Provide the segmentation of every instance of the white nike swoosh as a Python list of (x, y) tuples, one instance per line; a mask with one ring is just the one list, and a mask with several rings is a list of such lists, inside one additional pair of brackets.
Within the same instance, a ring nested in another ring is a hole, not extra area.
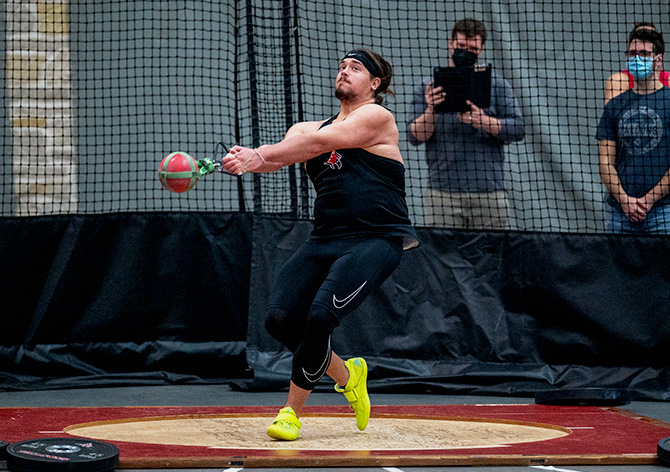
[(310, 383), (315, 383), (322, 378), (329, 366), (332, 355), (331, 344), (331, 336), (329, 336), (328, 341), (328, 348), (326, 357), (324, 361), (315, 374), (308, 374), (305, 370), (303, 366), (302, 370), (305, 377)]
[(360, 292), (365, 285), (366, 285), (367, 281), (366, 281), (352, 293), (348, 296), (341, 300), (338, 300), (334, 294), (333, 295), (333, 304), (335, 308), (340, 309), (342, 308), (352, 301), (355, 296)]

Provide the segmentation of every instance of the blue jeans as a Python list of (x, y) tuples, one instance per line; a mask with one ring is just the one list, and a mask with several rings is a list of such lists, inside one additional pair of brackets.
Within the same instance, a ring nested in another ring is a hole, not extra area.
[(653, 234), (670, 234), (670, 205), (666, 204), (652, 207), (647, 216), (642, 222), (632, 222), (627, 218), (622, 209), (618, 206), (607, 205), (608, 211), (608, 216), (605, 222), (605, 225), (608, 232), (617, 233), (638, 234), (642, 233)]

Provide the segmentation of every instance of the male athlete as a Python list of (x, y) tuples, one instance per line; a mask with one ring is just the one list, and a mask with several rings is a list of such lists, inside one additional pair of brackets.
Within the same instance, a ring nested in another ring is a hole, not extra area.
[(311, 236), (286, 263), (280, 271), (267, 307), (266, 330), (294, 354), (288, 400), (266, 432), (270, 437), (282, 440), (297, 440), (302, 425), (299, 419), (306, 399), (322, 376), (326, 374), (336, 382), (335, 390), (344, 394), (355, 413), (358, 430), (365, 430), (369, 419), (370, 403), (366, 387), (368, 369), (365, 360), (359, 357), (344, 361), (331, 350), (331, 336), (334, 328), (395, 270), (400, 261), (402, 251), (419, 245), (408, 216), (404, 187), (404, 164), (398, 147), (399, 133), (393, 114), (381, 105), (385, 94), (390, 94), (391, 66), (378, 54), (365, 50), (354, 50), (345, 55), (340, 63), (335, 85), (335, 95), (340, 101), (340, 112), (329, 120), (299, 123), (291, 127), (281, 142), (256, 149), (234, 146), (223, 160), (224, 168), (231, 173), (270, 172), (291, 164), (304, 162), (306, 170), (315, 187), (314, 226)]

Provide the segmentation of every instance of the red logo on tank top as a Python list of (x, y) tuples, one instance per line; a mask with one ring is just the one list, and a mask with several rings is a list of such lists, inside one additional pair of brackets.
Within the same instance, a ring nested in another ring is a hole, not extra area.
[(324, 165), (328, 165), (331, 169), (341, 169), (342, 165), (341, 161), (342, 157), (337, 151), (332, 151), (329, 158), (324, 164)]

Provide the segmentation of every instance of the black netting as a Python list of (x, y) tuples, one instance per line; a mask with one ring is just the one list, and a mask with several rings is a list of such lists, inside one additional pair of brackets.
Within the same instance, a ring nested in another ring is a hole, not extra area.
[[(625, 68), (627, 36), (636, 21), (652, 21), (660, 32), (670, 32), (670, 6), (664, 1), (625, 2), (621, 1), (430, 1), (352, 0), (160, 1), (33, 1), (7, 1), (0, 17), (6, 30), (0, 49), (7, 73), (0, 75), (6, 92), (1, 106), (3, 113), (1, 216), (23, 216), (155, 211), (253, 211), (309, 218), (313, 194), (299, 165), (272, 174), (235, 177), (215, 173), (202, 178), (193, 189), (180, 195), (165, 191), (159, 183), (157, 169), (163, 157), (175, 151), (187, 152), (197, 159), (214, 156), (217, 143), (256, 146), (279, 141), (293, 122), (325, 119), (339, 110), (332, 90), (339, 60), (350, 48), (365, 47), (380, 53), (394, 66), (394, 97), (385, 103), (394, 113), (400, 130), (400, 147), (407, 167), (407, 198), (413, 223), (458, 226), (451, 211), (463, 207), (508, 214), (507, 229), (532, 231), (599, 232), (605, 229), (607, 191), (601, 178), (596, 130), (603, 111), (605, 82), (610, 75)], [(468, 17), (483, 21), (488, 36), (478, 62), (491, 65), (497, 88), (489, 114), (515, 113), (503, 100), (512, 97), (523, 125), (509, 125), (503, 136), (485, 136), (475, 144), (479, 131), (467, 128), (450, 114), (446, 128), (462, 128), (442, 141), (461, 150), (456, 162), (437, 172), (428, 166), (426, 145), (412, 143), (407, 128), (416, 116), (415, 93), (436, 66), (449, 66), (448, 40), (455, 21)], [(501, 153), (482, 156), (480, 143), (495, 149), (504, 140)], [(510, 86), (500, 99), (495, 98), (501, 87)], [(492, 160), (485, 165), (474, 164), (477, 159)]]

